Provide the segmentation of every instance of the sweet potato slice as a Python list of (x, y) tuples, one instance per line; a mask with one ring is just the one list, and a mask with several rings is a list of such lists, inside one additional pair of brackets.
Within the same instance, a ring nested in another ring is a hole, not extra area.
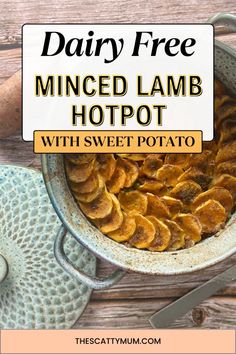
[(130, 154), (126, 154), (118, 153), (114, 155), (118, 156), (122, 158), (126, 158), (129, 157)]
[(80, 194), (86, 193), (90, 193), (94, 191), (98, 188), (99, 184), (99, 179), (97, 174), (94, 170), (85, 182), (75, 183), (71, 182), (70, 185), (72, 191), (76, 193), (82, 193)]
[(236, 159), (234, 160), (232, 160), (226, 161), (217, 165), (215, 171), (215, 175), (218, 176), (222, 175), (223, 174), (228, 174), (232, 176), (236, 177)]
[(218, 232), (225, 224), (227, 216), (226, 212), (224, 208), (218, 201), (214, 200), (209, 200), (197, 207), (195, 211), (194, 210), (194, 214), (198, 219), (202, 226), (202, 231), (203, 233), (212, 234)]
[(193, 201), (192, 206), (192, 210), (194, 210), (202, 204), (209, 200), (215, 200), (219, 202), (225, 209), (228, 215), (230, 213), (233, 207), (233, 200), (232, 196), (228, 190), (222, 187), (216, 186), (209, 189), (209, 190), (199, 194)]
[(215, 179), (213, 183), (215, 186), (219, 186), (223, 187), (228, 190), (231, 194), (234, 202), (236, 201), (236, 177), (226, 174), (224, 174)]
[(110, 192), (114, 194), (116, 194), (120, 192), (120, 191), (124, 186), (126, 179), (126, 174), (124, 170), (121, 166), (116, 166), (116, 168), (110, 180), (106, 184), (109, 191)]
[(217, 112), (219, 108), (221, 105), (221, 98), (219, 97), (215, 97), (214, 104), (214, 111), (216, 119), (217, 117)]
[(156, 195), (151, 194), (147, 193), (148, 204), (147, 207), (147, 214), (150, 215), (154, 216), (158, 218), (170, 218), (171, 216), (168, 208), (164, 201), (163, 201)]
[(179, 199), (173, 198), (169, 196), (164, 196), (160, 198), (165, 203), (169, 210), (171, 217), (173, 217), (179, 213), (181, 213), (183, 209), (184, 205), (183, 204)]
[(123, 221), (123, 214), (120, 207), (120, 204), (117, 198), (112, 194), (110, 194), (110, 195), (112, 199), (113, 206), (110, 214), (104, 218), (103, 219), (99, 219), (94, 221), (95, 225), (100, 229), (100, 231), (106, 234), (113, 231), (117, 230), (121, 225)]
[(100, 174), (103, 177), (104, 181), (109, 181), (112, 176), (115, 170), (116, 166), (116, 159), (115, 159), (113, 154), (97, 154), (97, 159), (96, 157), (97, 163), (97, 167)]
[(155, 235), (153, 240), (150, 244), (148, 248), (151, 251), (158, 251), (160, 252), (165, 250), (168, 246), (170, 241), (171, 235), (169, 228), (164, 223), (153, 216), (146, 216), (147, 219), (154, 225), (155, 229)]
[(216, 156), (216, 164), (218, 164), (227, 161), (231, 160), (236, 159), (236, 141), (231, 141), (220, 148)]
[(203, 151), (207, 151), (205, 150), (212, 151), (214, 153), (216, 153), (218, 149), (217, 141), (215, 140), (211, 140), (213, 141), (203, 142)]
[(210, 183), (212, 179), (210, 176), (202, 172), (199, 168), (195, 167), (191, 167), (184, 172), (184, 173), (179, 176), (178, 181), (178, 182), (182, 182), (187, 180), (191, 180), (195, 182), (200, 185), (200, 187), (204, 190), (206, 190)]
[(151, 222), (145, 217), (139, 214), (136, 214), (135, 216), (136, 228), (134, 233), (130, 239), (129, 238), (129, 243), (137, 248), (141, 249), (148, 248), (154, 239), (156, 231), (154, 226), (152, 222)]
[(190, 160), (189, 162), (189, 166), (194, 167), (195, 167), (208, 174), (211, 174), (213, 171), (215, 163), (215, 154), (213, 151), (209, 150), (203, 150), (203, 152), (199, 154), (191, 154)]
[(224, 86), (219, 80), (215, 80), (214, 85), (215, 96), (220, 96), (224, 95), (225, 91), (225, 87)]
[(91, 162), (83, 164), (77, 165), (75, 165), (66, 160), (65, 163), (66, 170), (67, 174), (68, 177), (71, 182), (78, 183), (86, 181), (90, 176), (93, 171), (94, 167), (94, 164), (95, 160), (92, 160)]
[(183, 169), (185, 169), (189, 167), (189, 154), (181, 154), (175, 153), (177, 154), (166, 154), (165, 159), (165, 164), (176, 165)]
[(143, 175), (144, 175), (150, 178), (156, 178), (156, 175), (159, 168), (163, 165), (163, 161), (159, 158), (159, 154), (157, 157), (155, 154), (149, 154), (145, 159), (140, 169), (140, 174)]
[(97, 155), (92, 153), (90, 154), (81, 153), (77, 154), (66, 154), (65, 156), (67, 160), (76, 165), (78, 165), (88, 163), (94, 160), (96, 156)]
[(168, 247), (168, 251), (172, 251), (180, 249), (184, 247), (185, 243), (185, 233), (184, 231), (175, 221), (171, 220), (166, 220), (165, 223), (168, 227), (170, 231), (171, 236), (170, 241)]
[(94, 191), (86, 193), (80, 193), (74, 189), (73, 192), (74, 198), (79, 202), (87, 203), (91, 202), (95, 199), (102, 193), (105, 188), (105, 184), (101, 176), (99, 174), (98, 177), (98, 185), (96, 189)]
[(181, 168), (177, 165), (166, 164), (159, 168), (159, 169), (156, 174), (156, 179), (164, 184), (168, 187), (172, 186), (172, 187), (176, 185), (178, 177), (183, 173), (183, 169)]
[(113, 204), (113, 200), (110, 193), (105, 189), (104, 189), (102, 193), (99, 194), (97, 198), (88, 203), (79, 202), (80, 207), (84, 214), (91, 219), (99, 219), (104, 218), (110, 214), (112, 210)]
[(178, 214), (174, 219), (174, 220), (184, 231), (186, 236), (190, 237), (191, 240), (195, 243), (200, 241), (201, 239), (202, 226), (197, 217), (191, 214)]
[(165, 194), (167, 190), (167, 188), (163, 183), (156, 180), (147, 179), (141, 181), (142, 183), (138, 188), (140, 191), (145, 192), (149, 192), (156, 195), (160, 196)]
[(219, 145), (222, 146), (228, 143), (236, 138), (236, 124), (235, 119), (228, 119), (223, 122), (221, 127), (220, 134)]
[(197, 195), (202, 192), (202, 190), (200, 186), (196, 182), (190, 181), (182, 181), (184, 182), (180, 182), (171, 190), (169, 195), (174, 198), (179, 199), (186, 205), (188, 206)]
[(124, 185), (125, 188), (128, 188), (132, 186), (137, 179), (139, 174), (138, 166), (136, 162), (131, 160), (130, 162), (128, 159), (119, 158), (117, 161), (118, 166), (121, 166), (125, 172), (126, 173), (126, 177)]
[(146, 194), (142, 193), (139, 191), (131, 191), (127, 192), (121, 191), (119, 194), (118, 198), (123, 210), (127, 212), (138, 213), (143, 215), (147, 213), (148, 198)]
[(232, 106), (234, 104), (234, 100), (231, 96), (227, 95), (222, 95), (224, 96), (217, 97), (215, 98), (214, 107), (216, 115), (216, 124), (219, 117), (218, 118), (218, 113), (220, 109), (221, 108), (225, 106)]
[[(137, 162), (145, 160), (145, 159), (147, 155), (148, 154), (124, 154), (127, 156), (125, 156), (128, 159), (133, 161), (137, 161)], [(124, 156), (121, 156), (123, 154), (119, 154), (121, 157), (125, 157)]]
[(218, 109), (216, 115), (217, 119), (216, 120), (216, 126), (219, 130), (222, 124), (226, 119), (233, 118), (236, 116), (236, 101), (231, 98), (230, 98), (228, 103), (227, 104), (225, 103), (220, 107)]
[(123, 221), (120, 227), (116, 230), (108, 233), (108, 236), (114, 240), (118, 242), (121, 242), (128, 241), (134, 233), (136, 228), (135, 216), (128, 215), (125, 213), (123, 213)]

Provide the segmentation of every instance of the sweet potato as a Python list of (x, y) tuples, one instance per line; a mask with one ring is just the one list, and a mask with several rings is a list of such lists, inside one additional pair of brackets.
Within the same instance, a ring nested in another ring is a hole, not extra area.
[(120, 192), (118, 198), (123, 210), (127, 211), (125, 212), (138, 213), (143, 215), (147, 213), (148, 200), (147, 195), (138, 191), (134, 191), (126, 192), (122, 191), (124, 192)]
[(162, 200), (156, 195), (152, 195), (154, 194), (147, 193), (148, 202), (147, 211), (147, 215), (154, 216), (158, 218), (167, 218), (167, 219), (171, 217), (171, 215), (167, 206), (164, 200)]
[(202, 227), (202, 232), (204, 233), (211, 234), (215, 233), (221, 229), (225, 224), (227, 216), (225, 209), (218, 201), (214, 200), (211, 199), (202, 204), (198, 207), (196, 209), (194, 213), (194, 214), (198, 219)]
[(209, 190), (199, 194), (193, 201), (192, 205), (191, 207), (193, 211), (201, 205), (211, 199), (219, 202), (225, 209), (228, 215), (230, 213), (233, 207), (233, 199), (231, 194), (228, 190), (223, 187), (217, 186), (214, 187), (210, 188)]
[(152, 223), (155, 228), (155, 235), (153, 240), (150, 244), (148, 248), (151, 251), (157, 251), (161, 252), (165, 250), (168, 246), (170, 241), (171, 235), (170, 231), (167, 225), (166, 225), (161, 221), (156, 218), (157, 217), (151, 216), (147, 216), (146, 218)]
[(113, 155), (114, 154), (97, 154), (97, 167), (100, 174), (103, 177), (104, 181), (109, 181), (114, 173), (116, 166), (116, 161)]
[(108, 233), (108, 236), (114, 240), (118, 242), (123, 242), (129, 240), (134, 233), (136, 228), (135, 216), (128, 215), (125, 213), (123, 213), (123, 221), (120, 227), (116, 230)]
[(154, 178), (155, 180), (157, 173), (158, 169), (163, 165), (163, 161), (160, 159), (159, 154), (149, 154), (145, 159), (140, 169), (140, 174), (143, 175), (144, 175), (150, 178)]
[(137, 248), (141, 249), (148, 248), (154, 239), (156, 232), (155, 228), (152, 222), (151, 222), (145, 217), (139, 214), (136, 214), (135, 216), (136, 228), (134, 233), (130, 239), (129, 238), (129, 243)]
[(21, 72), (19, 71), (10, 78), (3, 83), (0, 87), (0, 138), (6, 137), (14, 133), (20, 129), (21, 119)]
[(118, 166), (121, 166), (125, 172), (126, 173), (126, 177), (124, 185), (125, 188), (128, 188), (132, 186), (138, 177), (139, 173), (138, 168), (138, 166), (136, 162), (131, 160), (130, 161), (127, 159), (119, 158), (117, 161)]
[(95, 225), (100, 229), (100, 231), (106, 234), (113, 231), (117, 230), (121, 225), (123, 221), (123, 214), (121, 210), (119, 202), (115, 196), (116, 195), (110, 194), (111, 198), (112, 198), (113, 206), (110, 214), (104, 218), (100, 219), (94, 221)]
[(187, 236), (195, 243), (200, 241), (201, 239), (202, 226), (197, 217), (191, 214), (178, 214), (174, 219), (174, 220), (184, 231), (186, 235)]
[(88, 203), (79, 202), (80, 207), (84, 214), (91, 219), (101, 219), (106, 217), (111, 213), (113, 206), (113, 200), (111, 196), (112, 194), (108, 193), (106, 189), (104, 189), (104, 191), (98, 195), (98, 197)]

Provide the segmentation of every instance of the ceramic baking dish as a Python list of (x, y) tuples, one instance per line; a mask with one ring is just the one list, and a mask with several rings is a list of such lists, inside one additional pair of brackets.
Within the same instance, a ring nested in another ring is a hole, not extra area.
[[(126, 271), (139, 272), (149, 274), (159, 274), (163, 275), (187, 273), (202, 269), (218, 262), (233, 254), (236, 250), (236, 230), (235, 215), (233, 215), (223, 230), (216, 235), (208, 238), (195, 245), (194, 247), (173, 252), (153, 252), (130, 248), (116, 242), (105, 236), (95, 227), (89, 222), (80, 210), (73, 197), (69, 189), (66, 178), (65, 172), (63, 154), (48, 154), (42, 156), (42, 166), (46, 187), (52, 203), (63, 225), (62, 226), (56, 238), (55, 247), (55, 256), (62, 267), (79, 280), (94, 288), (102, 288), (111, 286), (121, 278)], [(119, 267), (113, 274), (104, 279), (93, 278), (85, 274), (80, 270), (75, 268), (66, 257), (63, 250), (63, 244), (67, 231), (71, 233), (75, 239), (99, 257)], [(215, 76), (222, 81), (227, 88), (236, 95), (236, 53), (233, 49), (218, 41), (215, 41)], [(227, 14), (219, 14), (210, 19), (213, 24), (222, 24), (234, 28), (236, 27), (236, 16)]]

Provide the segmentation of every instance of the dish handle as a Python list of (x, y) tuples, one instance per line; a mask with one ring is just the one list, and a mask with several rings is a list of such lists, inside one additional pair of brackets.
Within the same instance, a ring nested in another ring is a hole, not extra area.
[(5, 258), (0, 254), (0, 283), (3, 282), (6, 277), (8, 273), (8, 264)]
[(76, 268), (75, 267), (65, 254), (63, 244), (64, 246), (65, 235), (66, 237), (67, 232), (66, 228), (62, 225), (59, 230), (55, 240), (54, 247), (54, 251), (55, 257), (58, 263), (72, 276), (79, 281), (94, 289), (102, 289), (107, 288), (112, 286), (116, 283), (124, 276), (126, 272), (122, 269), (118, 269), (111, 274), (107, 277), (103, 279), (96, 277), (92, 277), (86, 274), (82, 271)]
[(219, 13), (209, 18), (207, 22), (208, 22), (214, 25), (221, 25), (225, 26), (229, 29), (234, 32), (236, 32), (236, 14), (224, 13)]

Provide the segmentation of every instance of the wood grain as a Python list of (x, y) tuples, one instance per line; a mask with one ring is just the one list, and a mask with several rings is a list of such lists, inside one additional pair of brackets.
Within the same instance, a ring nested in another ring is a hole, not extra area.
[[(117, 328), (121, 329), (130, 328), (152, 328), (148, 320), (151, 315), (169, 304), (173, 300), (167, 299), (144, 299), (142, 300), (136, 300), (122, 301), (118, 300), (114, 301), (94, 301), (90, 303), (81, 318), (75, 325), (76, 328)], [(236, 303), (234, 298), (228, 297), (213, 297), (208, 299), (181, 318), (175, 321), (170, 328), (190, 328), (225, 329), (229, 328), (231, 329), (236, 327), (236, 320), (235, 316), (236, 308)]]
[(17, 71), (20, 69), (21, 65), (21, 50), (22, 49), (18, 48), (17, 49), (1, 50), (0, 51), (0, 84), (4, 82), (5, 80), (11, 76)]
[(40, 168), (40, 156), (33, 153), (33, 145), (34, 144), (25, 142), (18, 140), (4, 139), (0, 139), (0, 163), (14, 164), (35, 168)]
[[(110, 299), (117, 299), (115, 298), (123, 299), (127, 298), (132, 299), (158, 298), (175, 297), (179, 297), (203, 283), (219, 273), (224, 269), (225, 270), (236, 263), (236, 253), (235, 255), (216, 265), (201, 271), (195, 272), (190, 275), (190, 274), (170, 276), (160, 276), (140, 274), (136, 273), (128, 274), (116, 285), (107, 291), (97, 291), (93, 293), (93, 299), (101, 299), (105, 300)], [(233, 282), (219, 292), (218, 295), (236, 295), (236, 282)], [(110, 273), (112, 268), (108, 263), (100, 262), (99, 265), (99, 276), (103, 276)]]
[(84, 1), (70, 0), (65, 1), (59, 0), (45, 1), (47, 0), (17, 0), (13, 1), (5, 0), (1, 0), (0, 24), (0, 48), (19, 46), (21, 42), (21, 26), (25, 23), (53, 23), (57, 22), (86, 23), (110, 23), (114, 22), (119, 23), (164, 23), (173, 22), (177, 23), (184, 22), (204, 22), (211, 16), (218, 12), (235, 12), (235, 0), (226, 0), (228, 1), (216, 0), (213, 2), (205, 0), (199, 2), (195, 0), (181, 1), (181, 6), (179, 1), (175, 0), (158, 1), (150, 0), (143, 1), (123, 0), (114, 1), (106, 0), (97, 0), (96, 2), (91, 0)]

